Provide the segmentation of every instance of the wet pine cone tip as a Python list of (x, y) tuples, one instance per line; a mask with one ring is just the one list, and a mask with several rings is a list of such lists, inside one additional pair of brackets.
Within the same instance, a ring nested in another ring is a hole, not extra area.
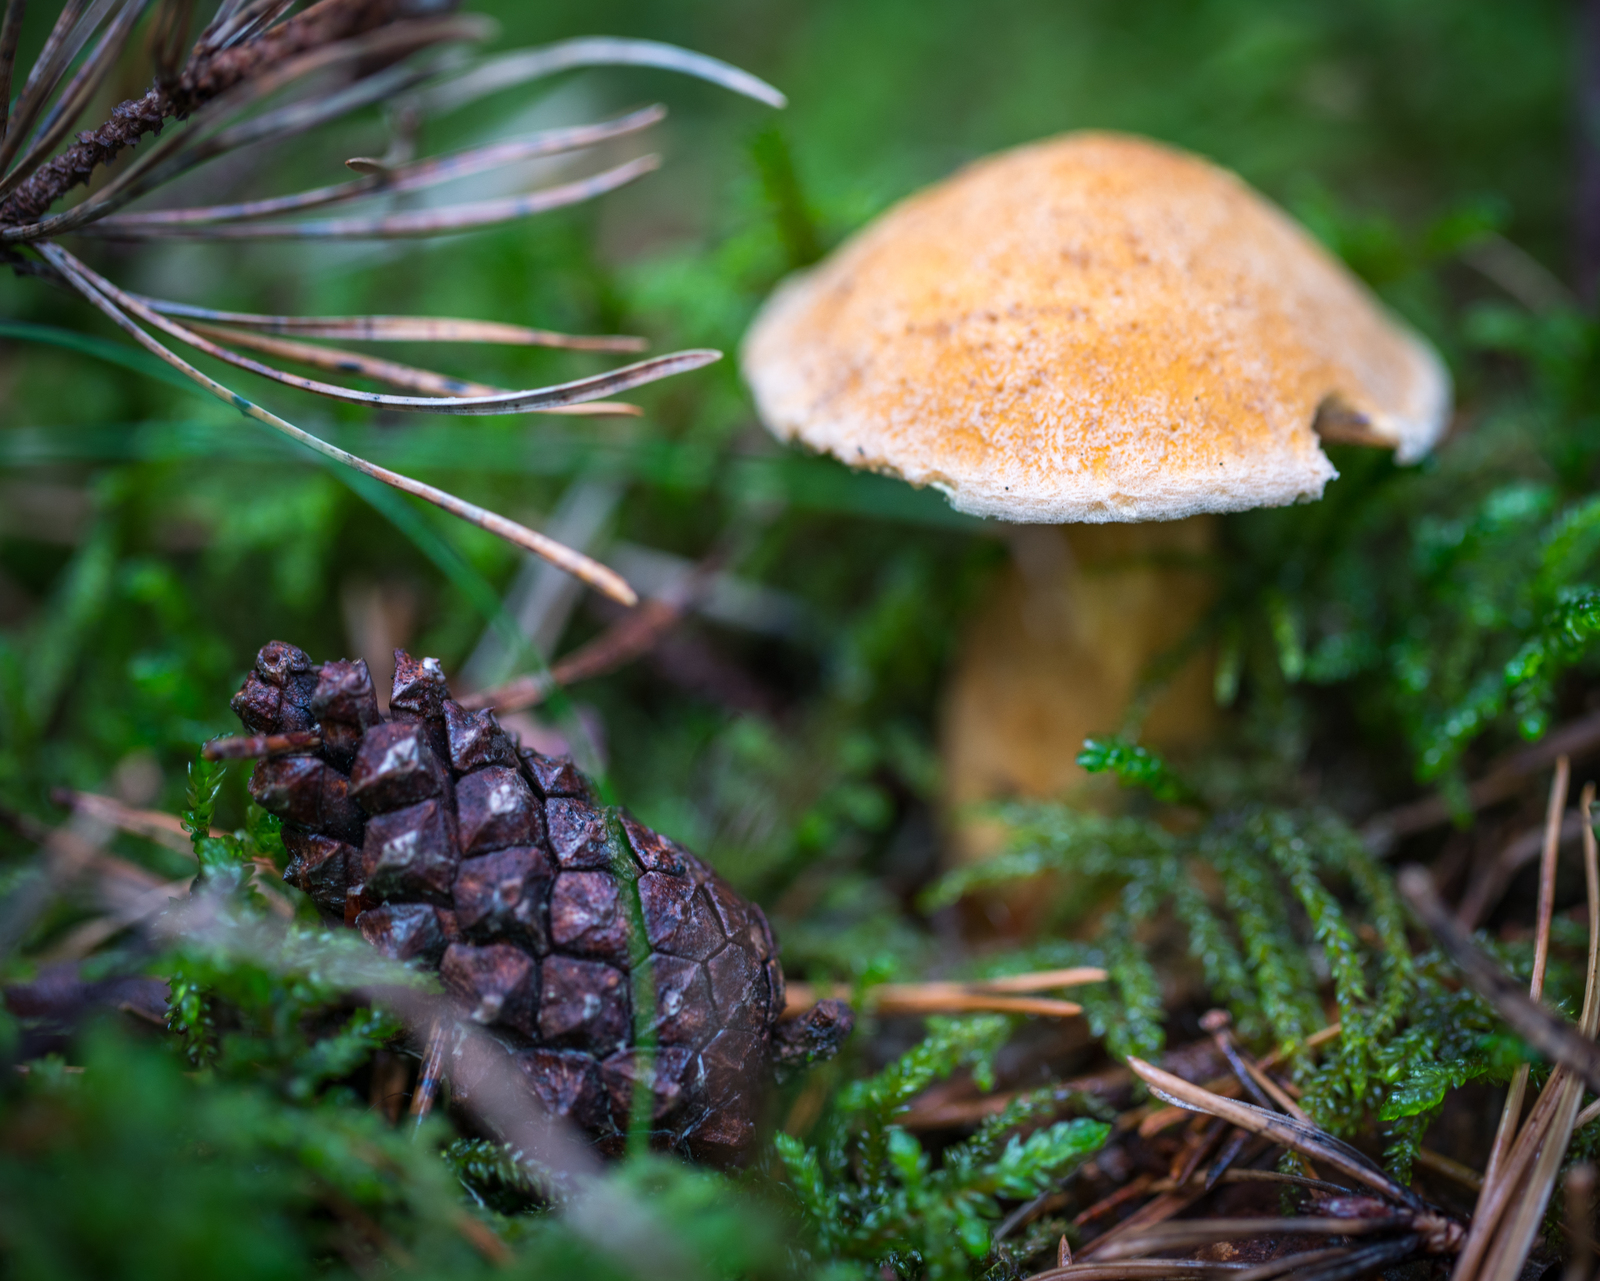
[[(505, 1046), (538, 1101), (614, 1151), (629, 1119), (633, 1087), (647, 1074), (660, 1141), (699, 1158), (728, 1159), (749, 1144), (769, 1064), (823, 1058), (849, 1034), (851, 1014), (839, 1001), (780, 1025), (785, 983), (767, 918), (688, 851), (615, 808), (601, 807), (588, 780), (570, 760), (523, 749), (489, 711), (467, 711), (450, 698), (440, 664), (398, 651), (388, 719), (383, 718), (365, 661), (336, 660), (318, 666), (295, 646), (277, 640), (264, 646), (232, 706), (252, 735), (319, 732), (321, 747), (261, 760), (248, 785), (256, 803), (281, 818), (290, 862), (283, 878), (391, 958), (434, 966), (462, 1017), (480, 1024)], [(655, 1060), (646, 1074), (635, 1051), (634, 991), (646, 961), (653, 991)], [(450, 1084), (458, 1097), (471, 1094), (470, 1061), (458, 1057)]]

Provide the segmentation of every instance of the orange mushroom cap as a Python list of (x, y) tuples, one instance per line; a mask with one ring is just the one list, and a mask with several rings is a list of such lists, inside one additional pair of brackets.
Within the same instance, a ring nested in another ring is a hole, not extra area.
[(1425, 455), (1444, 430), (1452, 400), (1449, 377), (1439, 357), (1297, 224), (1232, 173), (1171, 147), (1128, 136), (1088, 131), (1031, 144), (980, 161), (890, 209), (818, 266), (785, 282), (769, 299), (744, 342), (743, 368), (768, 428), (849, 463), (940, 488), (961, 512), (1034, 523), (1160, 520), (1316, 499), (1335, 474), (1314, 428), (1320, 411), (1409, 462)]

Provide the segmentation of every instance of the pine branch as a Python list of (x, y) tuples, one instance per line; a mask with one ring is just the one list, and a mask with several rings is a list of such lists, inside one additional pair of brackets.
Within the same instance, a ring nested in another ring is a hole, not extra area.
[(455, 7), (451, 0), (321, 0), (317, 4), (250, 41), (214, 52), (196, 52), (173, 86), (154, 86), (141, 98), (122, 101), (99, 128), (78, 134), (78, 142), (31, 175), (0, 207), (0, 225), (25, 225), (37, 221), (54, 203), (147, 134), (159, 133), (167, 119), (184, 117), (266, 67), (321, 46), (368, 32), (401, 18)]

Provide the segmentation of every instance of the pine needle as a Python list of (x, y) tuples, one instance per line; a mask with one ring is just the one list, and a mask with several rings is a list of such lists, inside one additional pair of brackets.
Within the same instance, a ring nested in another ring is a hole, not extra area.
[(129, 293), (131, 297), (164, 315), (296, 337), (365, 342), (474, 343), (546, 347), (585, 351), (636, 352), (647, 349), (645, 339), (623, 335), (571, 335), (498, 322), (455, 318), (378, 315), (335, 317), (267, 315), (216, 310)]
[(230, 351), (149, 308), (76, 259), (75, 271), (94, 288), (117, 306), (190, 347), (259, 376), (333, 399), (416, 412), (431, 412), (467, 416), (482, 416), (550, 410), (590, 402), (713, 363), (721, 358), (721, 352), (701, 349), (672, 353), (585, 378), (541, 388), (479, 396), (407, 397), (361, 392), (286, 373)]
[(540, 556), (626, 606), (637, 604), (637, 595), (618, 574), (590, 558), (525, 527), (436, 488), (371, 463), (334, 446), (257, 406), (206, 376), (146, 333), (90, 280), (91, 274), (74, 258), (55, 245), (41, 245), (38, 250), (89, 301), (151, 353), (197, 382), (202, 388), (246, 414), (312, 449), (406, 493), (419, 497), (460, 518)]
[(636, 133), (663, 120), (666, 109), (653, 105), (609, 122), (543, 131), (537, 134), (396, 165), (358, 158), (345, 163), (365, 175), (360, 179), (285, 196), (219, 205), (138, 212), (105, 218), (86, 229), (89, 234), (128, 240), (157, 238), (181, 233), (183, 229), (270, 217), (378, 195), (389, 196), (422, 189), (506, 165), (581, 149)]
[(196, 224), (182, 223), (136, 226), (129, 238), (224, 240), (335, 240), (417, 238), (459, 233), (498, 225), (581, 203), (626, 185), (660, 167), (659, 156), (646, 155), (578, 180), (518, 195), (365, 218), (359, 217), (292, 222), (215, 221)]

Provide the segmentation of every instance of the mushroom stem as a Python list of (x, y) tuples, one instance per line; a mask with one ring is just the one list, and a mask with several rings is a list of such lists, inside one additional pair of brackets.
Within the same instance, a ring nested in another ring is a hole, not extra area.
[(951, 855), (958, 862), (978, 861), (996, 852), (1002, 835), (994, 821), (962, 817), (978, 803), (1005, 798), (1033, 799), (1074, 795), (1097, 808), (1114, 805), (1115, 783), (1088, 775), (1075, 761), (1086, 737), (1123, 730), (1131, 707), (1149, 693), (1139, 740), (1159, 750), (1181, 749), (1205, 740), (1216, 722), (1211, 650), (1206, 646), (1185, 657), (1159, 689), (1141, 688), (1152, 669), (1181, 653), (1212, 602), (1213, 584), (1204, 562), (1215, 546), (1216, 518), (1202, 515), (1177, 522), (1020, 528), (1012, 540), (1013, 557), (975, 613), (944, 698), (942, 750), (952, 826)]

